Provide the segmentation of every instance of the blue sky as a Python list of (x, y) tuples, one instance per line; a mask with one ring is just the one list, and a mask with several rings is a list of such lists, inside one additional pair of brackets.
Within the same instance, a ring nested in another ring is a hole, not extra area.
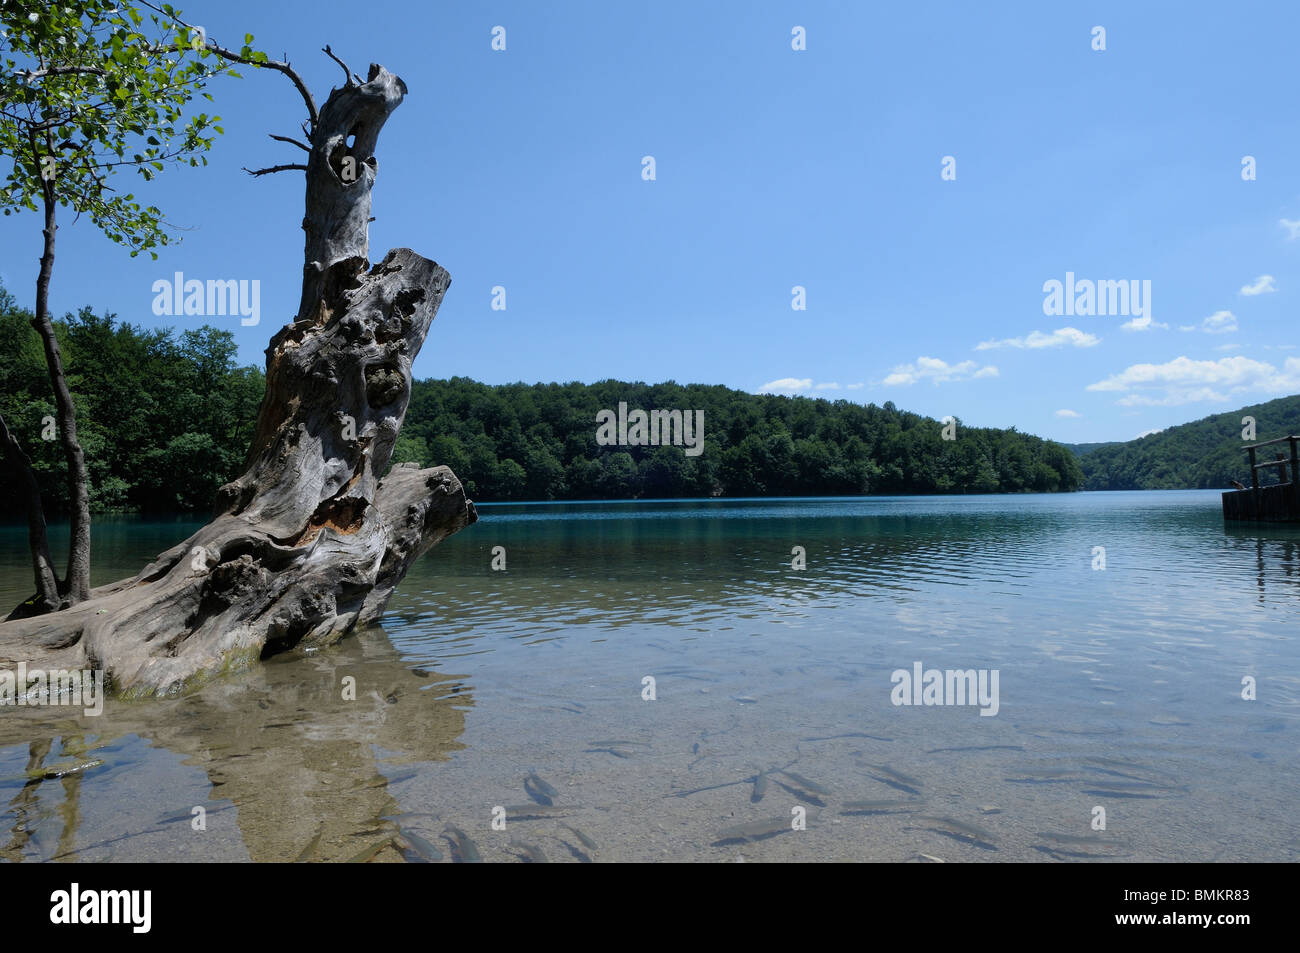
[[(1294, 47), (1300, 16), (1293, 4), (1111, 3), (533, 3), (259, 2), (191, 0), (181, 10), (225, 46), (252, 32), (260, 49), (291, 58), (321, 102), (341, 71), (318, 50), (327, 42), (360, 73), (374, 60), (403, 77), (410, 92), (380, 137), (370, 257), (406, 245), (446, 266), (454, 280), (414, 370), (419, 378), (463, 375), (491, 383), (606, 379), (699, 382), (882, 403), (983, 426), (1008, 426), (1066, 441), (1119, 439), (1300, 390), (1300, 339), (1293, 316), (1300, 291), (1300, 107), (1295, 106)], [(261, 365), (266, 341), (296, 306), (302, 257), (302, 174), (250, 178), (240, 169), (296, 161), (296, 150), (266, 137), (295, 134), (304, 108), (283, 75), (250, 70), (211, 87), (226, 129), (204, 169), (169, 169), (155, 184), (128, 183), (186, 229), (182, 243), (136, 259), (65, 213), (51, 298), (57, 314), (88, 304), (142, 325), (215, 323), (234, 331), (244, 360)], [(237, 318), (154, 317), (152, 283), (178, 270), (188, 278), (260, 280), (261, 324), (244, 328)], [(1077, 279), (1150, 281), (1150, 321), (1123, 315), (1044, 315), (1045, 281)], [(29, 307), (40, 247), (39, 217), (27, 213), (0, 223), (0, 279)], [(491, 50), (491, 29), (506, 27), (506, 52)], [(790, 49), (794, 26), (806, 28), (807, 50)], [(1257, 179), (1242, 180), (1242, 157), (1256, 158)], [(791, 309), (794, 286), (806, 288), (806, 311)], [(506, 311), (490, 309), (496, 285), (506, 288)], [(655, 157), (656, 180), (642, 180), (644, 155)], [(955, 158), (956, 179), (941, 179), (943, 156)], [(1091, 49), (1096, 25), (1105, 27), (1106, 50)]]

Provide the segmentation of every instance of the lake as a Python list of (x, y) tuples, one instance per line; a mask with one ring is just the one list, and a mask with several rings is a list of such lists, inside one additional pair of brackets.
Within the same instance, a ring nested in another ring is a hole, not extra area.
[[(1293, 794), (1300, 785), (1300, 528), (1224, 526), (1217, 490), (1052, 495), (481, 505), (480, 522), (423, 556), (395, 594), (383, 624), (314, 654), (288, 653), (183, 697), (137, 704), (110, 700), (99, 717), (68, 708), (0, 709), (0, 853), (7, 860), (345, 860), (400, 836), (372, 860), (454, 859), (448, 823), (471, 838), (485, 862), (518, 862), (533, 849), (551, 861), (1296, 861), (1300, 848)], [(198, 526), (198, 521), (103, 518), (94, 525), (94, 584), (129, 575)], [(981, 673), (997, 704), (902, 704), (894, 673), (913, 671), (941, 670), (937, 697), (907, 688), (906, 700), (960, 702), (945, 671)], [(10, 607), (31, 593), (24, 527), (0, 526), (0, 602)]]

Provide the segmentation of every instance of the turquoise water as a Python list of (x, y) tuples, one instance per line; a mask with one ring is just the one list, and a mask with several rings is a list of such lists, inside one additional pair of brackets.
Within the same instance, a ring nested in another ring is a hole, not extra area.
[[(316, 655), (287, 655), (180, 700), (108, 707), (102, 716), (6, 709), (0, 717), (0, 822), (11, 840), (0, 856), (15, 859), (346, 859), (392, 836), (425, 838), (451, 857), (446, 823), (465, 831), (486, 861), (518, 861), (524, 842), (552, 860), (1049, 860), (1295, 860), (1300, 840), (1293, 809), (1300, 700), (1300, 531), (1286, 527), (1224, 527), (1216, 491), (1011, 496), (482, 505), (481, 522), (437, 547), (412, 568), (379, 627)], [(892, 674), (921, 667), (998, 673), (997, 714), (982, 717), (976, 705), (893, 705)], [(96, 584), (130, 574), (197, 524), (120, 519), (95, 525)], [(23, 529), (0, 527), (0, 598), (14, 604), (30, 592)], [(532, 816), (547, 798), (563, 816)], [(356, 678), (356, 700), (343, 698), (344, 676)], [(190, 823), (195, 807), (205, 809), (205, 831)], [(1243, 699), (1243, 678), (1254, 679), (1256, 699)], [(493, 828), (495, 807), (504, 808), (505, 830)], [(390, 845), (374, 861), (402, 860)], [(807, 568), (791, 568), (799, 546)]]

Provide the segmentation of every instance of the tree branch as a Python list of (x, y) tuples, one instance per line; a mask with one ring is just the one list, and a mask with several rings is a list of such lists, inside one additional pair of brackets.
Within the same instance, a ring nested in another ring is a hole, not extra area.
[(30, 83), (30, 80), (52, 75), (89, 74), (104, 76), (106, 71), (101, 68), (92, 66), (52, 66), (34, 70), (18, 71), (24, 78), (24, 83)]
[(242, 170), (255, 177), (259, 177), (263, 175), (285, 171), (296, 170), (306, 171), (308, 166), (301, 164), (284, 164), (257, 170), (251, 170), (245, 167)]
[(327, 44), (322, 51), (339, 65), (343, 70), (345, 74), (345, 81), (347, 86), (361, 85), (362, 81), (359, 76), (352, 72), (345, 62), (332, 52), (330, 45)]
[(311, 152), (311, 148), (300, 141), (289, 137), (272, 134), (268, 134), (272, 139), (294, 145), (309, 153)]
[(290, 78), (300, 93), (307, 107), (311, 124), (315, 125), (318, 119), (318, 111), (314, 101), (301, 76), (286, 62), (268, 60), (260, 63), (249, 60), (237, 54), (218, 46), (211, 42), (207, 48), (218, 55), (228, 60), (261, 68), (267, 68), (281, 72)]
[[(290, 79), (298, 90), (307, 107), (312, 126), (317, 123), (319, 114), (314, 100), (303, 79), (289, 63), (267, 59), (264, 63), (252, 60), (216, 44), (213, 40), (209, 39), (205, 49), (229, 61), (261, 68), (268, 68), (282, 73)], [(167, 17), (180, 26), (193, 30), (194, 26), (163, 10), (147, 0), (140, 0), (141, 4)]]

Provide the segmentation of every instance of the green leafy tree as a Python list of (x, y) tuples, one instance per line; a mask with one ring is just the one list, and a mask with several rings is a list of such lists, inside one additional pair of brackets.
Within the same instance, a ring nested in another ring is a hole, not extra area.
[(508, 500), (522, 500), (525, 496), (528, 476), (523, 467), (513, 459), (507, 458), (499, 463), (494, 474), (494, 483), (501, 498)]
[[(121, 173), (134, 172), (147, 182), (172, 163), (199, 164), (221, 130), (217, 117), (188, 109), (214, 75), (230, 71), (230, 60), (209, 50), (205, 34), (182, 23), (173, 7), (108, 0), (80, 0), (75, 5), (31, 0), (6, 0), (0, 8), (0, 154), (10, 161), (0, 186), (0, 205), (7, 216), (24, 209), (41, 213), (43, 239), (32, 324), (40, 336), (55, 401), (58, 435), (66, 460), (70, 505), (70, 549), (66, 576), (58, 581), (50, 561), (39, 494), (28, 484), (27, 503), (37, 589), (30, 611), (48, 611), (84, 600), (89, 594), (91, 488), (85, 454), (78, 437), (76, 411), (48, 306), (60, 207), (85, 216), (111, 240), (128, 248), (133, 256), (168, 243), (168, 227), (161, 210), (113, 184)], [(1, 438), (10, 467), (22, 469), (26, 460), (16, 438), (0, 420)], [(248, 62), (266, 61), (265, 55), (252, 50), (250, 34), (240, 55)]]
[(541, 501), (557, 499), (563, 496), (566, 489), (564, 480), (565, 474), (564, 468), (549, 449), (544, 446), (534, 446), (527, 451), (525, 471), (527, 475), (526, 494), (530, 499)]
[(430, 452), (424, 437), (414, 434), (403, 433), (399, 433), (395, 442), (390, 461), (391, 465), (412, 462), (424, 467), (429, 466)]
[[(168, 329), (146, 329), (85, 309), (54, 322), (71, 389), (79, 409), (79, 431), (91, 476), (91, 513), (119, 510), (185, 511), (208, 508), (215, 489), (240, 473), (264, 389), (264, 377), (258, 368), (236, 365), (233, 333), (204, 326), (177, 336)], [(48, 416), (51, 440), (36, 439), (31, 446), (30, 466), (39, 482), (51, 488), (46, 495), (50, 509), (64, 513), (71, 507), (66, 488), (66, 461), (52, 435), (54, 407), (48, 399), (48, 380), (39, 341), (30, 328), (31, 312), (18, 308), (9, 293), (0, 287), (0, 376), (6, 383), (0, 394), (0, 416), (27, 432), (41, 434)], [(23, 512), (20, 473), (0, 469), (0, 515)]]

